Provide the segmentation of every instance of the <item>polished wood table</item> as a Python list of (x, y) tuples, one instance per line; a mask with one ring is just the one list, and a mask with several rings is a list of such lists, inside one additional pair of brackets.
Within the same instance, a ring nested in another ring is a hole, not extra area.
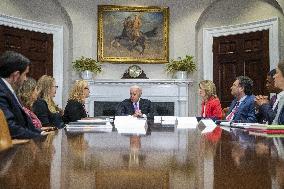
[(26, 144), (19, 145), (0, 153), (0, 188), (6, 189), (13, 188), (29, 189), (58, 188), (68, 189), (109, 188), (173, 188), (177, 189), (194, 188), (246, 188), (250, 189), (255, 188), (284, 188), (284, 159), (283, 138), (269, 138), (251, 135), (240, 129), (228, 129), (224, 130), (218, 127), (211, 133), (202, 135), (200, 129), (187, 129), (181, 130), (155, 127), (150, 127), (146, 135), (142, 136), (119, 134), (115, 131), (106, 133), (72, 133), (61, 130), (55, 132), (44, 139), (32, 141)]

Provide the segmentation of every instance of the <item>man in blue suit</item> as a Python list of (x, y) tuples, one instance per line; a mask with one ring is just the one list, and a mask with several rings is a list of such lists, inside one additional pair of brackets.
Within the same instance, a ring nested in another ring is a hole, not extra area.
[(130, 98), (128, 99), (123, 100), (118, 106), (116, 111), (116, 115), (118, 116), (122, 116), (131, 115), (135, 117), (146, 117), (152, 119), (153, 119), (153, 115), (152, 110), (151, 101), (147, 99), (142, 99), (141, 97), (142, 93), (142, 89), (138, 86), (132, 86), (130, 89)]
[(275, 87), (274, 75), (276, 74), (276, 69), (272, 69), (267, 75), (266, 84), (267, 91), (270, 93), (276, 93), (276, 95), (272, 96), (270, 100), (268, 100), (268, 96), (258, 95), (256, 96), (255, 101), (256, 104), (258, 109), (258, 114), (256, 114), (258, 121), (258, 122), (263, 123), (268, 122), (268, 124), (272, 124), (273, 121), (276, 115), (277, 111), (278, 104), (280, 96), (279, 94), (281, 91), (279, 88)]
[(244, 76), (240, 76), (238, 77), (237, 77), (231, 88), (231, 93), (235, 98), (232, 102), (230, 106), (226, 120), (236, 122), (251, 122), (253, 123), (258, 121), (256, 121), (255, 110), (254, 101), (255, 97), (252, 94), (253, 85), (253, 81), (248, 77)]
[(12, 51), (6, 51), (1, 55), (0, 60), (0, 108), (4, 112), (9, 128), (10, 133), (12, 138), (22, 139), (40, 137), (41, 135), (41, 131), (35, 128), (30, 118), (24, 111), (21, 104), (16, 96), (15, 92), (23, 83), (26, 79), (26, 76), (29, 71), (30, 62), (27, 58), (20, 54)]

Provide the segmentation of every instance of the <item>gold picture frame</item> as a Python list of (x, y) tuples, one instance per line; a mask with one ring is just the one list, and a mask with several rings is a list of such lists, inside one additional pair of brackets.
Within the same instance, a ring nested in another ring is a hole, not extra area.
[(169, 49), (168, 45), (169, 41), (169, 7), (158, 7), (154, 6), (146, 7), (119, 6), (113, 5), (98, 5), (98, 12), (98, 60), (102, 62), (123, 63), (165, 63), (169, 61)]

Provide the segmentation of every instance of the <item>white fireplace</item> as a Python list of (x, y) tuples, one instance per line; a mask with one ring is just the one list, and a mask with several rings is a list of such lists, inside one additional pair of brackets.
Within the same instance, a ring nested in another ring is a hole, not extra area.
[(174, 102), (174, 112), (175, 116), (189, 116), (189, 91), (192, 86), (193, 82), (192, 80), (179, 80), (151, 79), (120, 79), (116, 80), (102, 79), (98, 79), (96, 80), (90, 80), (88, 81), (90, 89), (90, 96), (86, 102), (86, 106), (90, 116), (94, 116), (94, 101), (113, 102), (120, 102), (125, 99), (129, 97), (129, 88), (134, 85), (139, 85), (142, 89), (142, 97), (150, 100), (153, 102)]

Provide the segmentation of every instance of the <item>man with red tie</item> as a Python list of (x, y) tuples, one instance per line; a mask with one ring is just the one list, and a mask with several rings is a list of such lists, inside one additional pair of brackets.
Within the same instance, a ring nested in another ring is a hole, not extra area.
[(226, 117), (227, 122), (228, 121), (237, 122), (252, 122), (252, 123), (256, 122), (255, 110), (254, 101), (255, 98), (253, 94), (252, 96), (253, 81), (248, 77), (244, 76), (240, 76), (238, 77), (237, 77), (231, 88), (231, 93), (235, 98), (232, 102), (229, 109), (228, 114)]
[(118, 106), (116, 111), (116, 115), (118, 116), (131, 115), (135, 117), (143, 117), (152, 118), (153, 116), (151, 104), (151, 102), (150, 100), (141, 98), (142, 93), (142, 89), (138, 86), (135, 85), (130, 88), (130, 98), (128, 99), (123, 100)]

